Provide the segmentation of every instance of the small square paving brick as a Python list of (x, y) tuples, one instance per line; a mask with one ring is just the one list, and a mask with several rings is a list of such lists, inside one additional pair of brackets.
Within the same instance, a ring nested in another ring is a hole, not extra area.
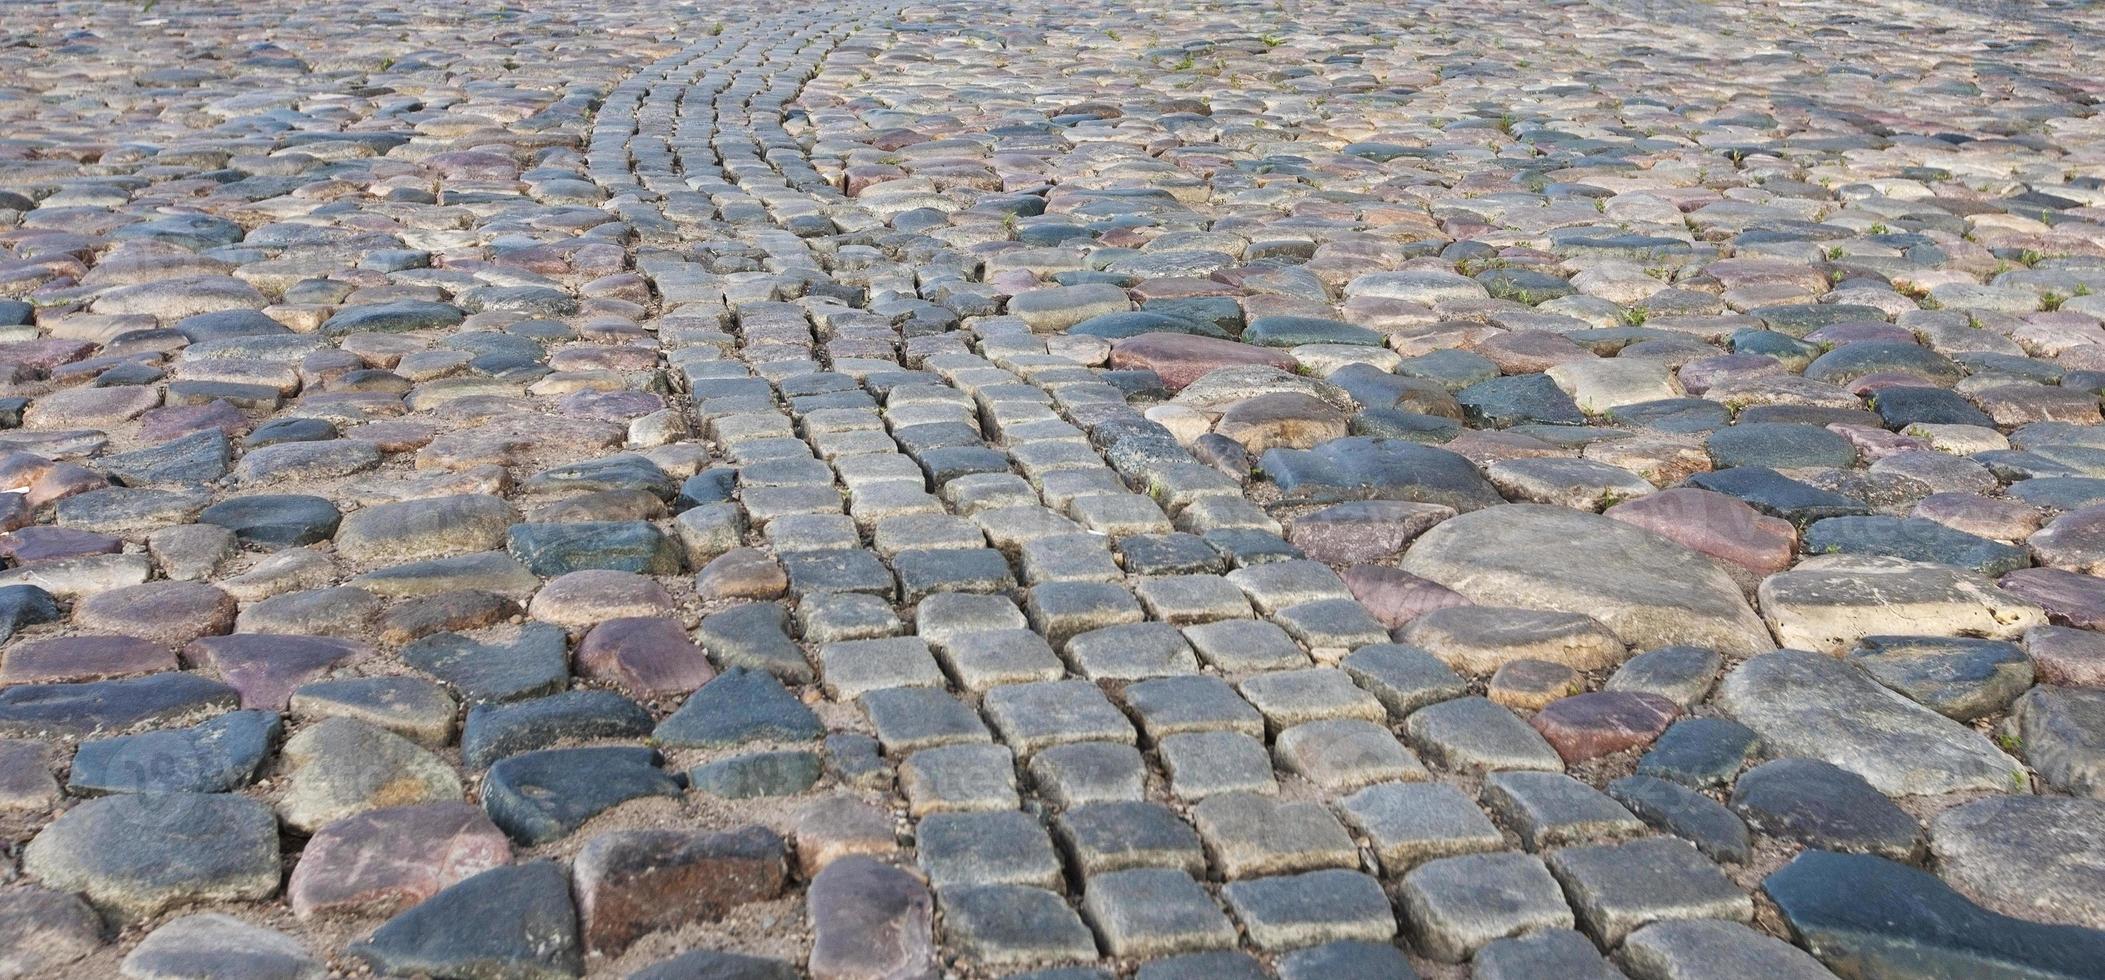
[(1550, 847), (1629, 837), (1646, 832), (1646, 825), (1615, 800), (1585, 784), (1561, 773), (1507, 772), (1486, 776), (1481, 796), (1482, 803), (1499, 820), (1518, 833), (1527, 849), (1537, 851)]
[(1754, 910), (1751, 898), (1732, 883), (1723, 871), (1681, 838), (1661, 836), (1614, 844), (1560, 848), (1548, 854), (1549, 869), (1562, 883), (1583, 928), (1605, 948), (1613, 948), (1632, 932), (1650, 922), (1693, 919), (1723, 919), (1749, 923)]
[(1192, 534), (1178, 532), (1166, 534), (1148, 534), (1123, 537), (1116, 543), (1126, 571), (1129, 575), (1146, 576), (1197, 574), (1218, 574), (1226, 568), (1223, 558), (1204, 539)]
[(1135, 583), (1134, 592), (1152, 619), (1180, 625), (1196, 624), (1252, 616), (1252, 610), (1242, 591), (1225, 578), (1215, 575), (1179, 575), (1142, 578)]
[(942, 649), (961, 636), (990, 631), (1027, 629), (1029, 625), (1021, 610), (1007, 597), (996, 595), (962, 594), (939, 594), (924, 598), (915, 607), (915, 632), (933, 647)]
[(1306, 557), (1302, 552), (1275, 533), (1257, 528), (1216, 528), (1203, 532), (1203, 538), (1222, 555), (1232, 569), (1244, 569), (1272, 563), (1299, 560)]
[(900, 782), (909, 802), (910, 811), (914, 816), (943, 811), (995, 811), (1015, 809), (1019, 802), (1013, 755), (1007, 747), (985, 744), (944, 746), (916, 751), (900, 763)]
[(1078, 533), (1082, 531), (1079, 525), (1043, 506), (1015, 506), (977, 510), (969, 516), (981, 527), (995, 546), (1007, 553), (1018, 554), (1025, 542), (1043, 537)]
[(1172, 532), (1172, 524), (1157, 503), (1148, 497), (1135, 493), (1086, 495), (1075, 498), (1068, 504), (1067, 511), (1071, 517), (1092, 531), (1119, 537), (1141, 534), (1160, 534)]
[(1129, 684), (1122, 693), (1123, 699), (1149, 739), (1155, 741), (1173, 734), (1201, 731), (1230, 731), (1260, 737), (1265, 733), (1262, 715), (1224, 681), (1214, 676), (1193, 674), (1188, 676), (1159, 678)]
[(895, 582), (891, 570), (887, 569), (875, 553), (864, 548), (796, 552), (778, 556), (794, 590), (801, 598), (826, 592), (851, 592), (875, 595), (888, 599), (895, 598)]
[(860, 546), (860, 537), (852, 519), (841, 513), (797, 514), (778, 517), (767, 524), (765, 533), (769, 544), (779, 556), (796, 552), (841, 550), (855, 549)]
[(1100, 802), (1141, 799), (1145, 794), (1146, 766), (1141, 754), (1133, 746), (1107, 742), (1082, 742), (1043, 749), (1030, 758), (1030, 774), (1039, 791), (1056, 804), (1066, 806)]
[(1379, 882), (1371, 876), (1353, 870), (1329, 869), (1290, 875), (1233, 881), (1222, 889), (1223, 897), (1256, 946), (1267, 951), (1297, 948), (1341, 940), (1384, 941), (1393, 938), (1397, 930), (1395, 914)]
[(862, 696), (859, 701), (885, 751), (896, 755), (941, 745), (991, 741), (991, 736), (976, 711), (939, 688), (925, 687), (897, 687), (872, 691)]
[(1417, 975), (1405, 954), (1392, 943), (1349, 940), (1329, 943), (1288, 953), (1274, 961), (1280, 980), (1375, 980), (1380, 977), (1389, 980), (1416, 980)]
[(1063, 880), (1059, 860), (1045, 829), (1028, 814), (1016, 811), (981, 813), (939, 812), (923, 817), (916, 826), (918, 862), (936, 888), (1013, 883), (1060, 890)]
[(921, 549), (978, 549), (986, 546), (985, 535), (976, 524), (964, 519), (944, 514), (913, 514), (881, 520), (872, 532), (872, 545), (881, 556), (890, 559), (905, 551)]
[(1093, 684), (1079, 679), (998, 686), (988, 690), (983, 699), (983, 709), (1005, 742), (1025, 756), (1049, 746), (1088, 741), (1109, 741), (1133, 745), (1138, 738), (1126, 716)]
[(822, 643), (893, 636), (903, 633), (903, 626), (888, 601), (876, 596), (857, 593), (828, 593), (813, 597), (799, 604), (797, 619), (801, 634), (809, 642)]
[(1082, 908), (1110, 955), (1117, 957), (1156, 957), (1192, 951), (1233, 949), (1237, 942), (1237, 931), (1224, 912), (1191, 875), (1179, 870), (1163, 868), (1141, 868), (1097, 875), (1086, 879)]
[(1239, 684), (1241, 694), (1265, 716), (1267, 729), (1275, 734), (1293, 726), (1324, 719), (1354, 718), (1380, 723), (1387, 722), (1387, 712), (1376, 698), (1355, 685), (1344, 671), (1333, 668), (1311, 668), (1257, 675)]
[(1280, 609), (1304, 603), (1335, 599), (1352, 599), (1351, 593), (1337, 573), (1326, 565), (1306, 559), (1275, 561), (1237, 569), (1227, 577), (1242, 589), (1261, 614), (1269, 615)]
[(897, 453), (849, 455), (836, 459), (831, 463), (842, 484), (852, 490), (877, 483), (896, 482), (924, 488), (925, 477), (920, 469), (910, 458)]
[(1072, 865), (1088, 877), (1138, 867), (1164, 867), (1181, 869), (1195, 876), (1204, 876), (1207, 865), (1198, 833), (1171, 810), (1160, 804), (1130, 801), (1088, 804), (1071, 808), (1055, 819), (1055, 832)]
[(1262, 742), (1250, 736), (1228, 731), (1182, 733), (1163, 737), (1157, 743), (1157, 752), (1169, 776), (1171, 793), (1182, 800), (1195, 801), (1220, 794), (1245, 792), (1276, 793), (1278, 788), (1271, 761)]
[(1168, 624), (1147, 622), (1113, 626), (1082, 633), (1069, 639), (1065, 649), (1066, 659), (1078, 673), (1094, 681), (1140, 680), (1147, 678), (1197, 673), (1198, 667), (1196, 657), (1178, 629)]
[(1008, 473), (962, 475), (947, 481), (938, 491), (941, 499), (953, 506), (959, 514), (973, 518), (985, 511), (1036, 506), (1039, 502), (1039, 496), (1022, 477)]
[(1310, 660), (1306, 652), (1280, 627), (1267, 621), (1251, 619), (1230, 619), (1186, 627), (1183, 632), (1200, 657), (1209, 665), (1230, 674), (1270, 670), (1290, 670), (1310, 666)]
[(1539, 770), (1562, 773), (1563, 760), (1539, 733), (1509, 710), (1483, 697), (1456, 698), (1418, 709), (1405, 720), (1405, 733), (1412, 747), (1426, 760), (1451, 771)]
[(932, 595), (952, 592), (991, 593), (1013, 588), (1016, 582), (1007, 560), (1001, 553), (990, 548), (965, 549), (916, 549), (902, 552), (892, 559), (902, 600), (911, 604)]
[(1572, 928), (1574, 919), (1558, 883), (1539, 857), (1517, 852), (1499, 852), (1438, 859), (1423, 864), (1405, 876), (1397, 894), (1415, 948), (1428, 957), (1446, 963), (1461, 963), (1490, 941), (1539, 929)]
[[(1610, 964), (1591, 940), (1577, 931), (1568, 929), (1543, 929), (1519, 936), (1498, 939), (1486, 944), (1471, 960), (1472, 980), (1538, 980), (1549, 976), (1563, 980), (1625, 980), (1626, 975)], [(1759, 974), (1751, 976), (1726, 969), (1715, 973), (1704, 972), (1693, 976), (1737, 977), (1741, 980), (1755, 980)], [(1823, 970), (1821, 977), (1832, 976)]]
[(1298, 725), (1278, 734), (1273, 752), (1281, 767), (1302, 776), (1328, 791), (1346, 793), (1377, 782), (1430, 779), (1430, 772), (1382, 725), (1359, 719), (1328, 719)]
[(1042, 637), (1027, 629), (1017, 628), (958, 634), (938, 650), (938, 658), (947, 673), (963, 690), (981, 692), (999, 685), (1055, 680), (1065, 677), (1067, 667)]
[(1356, 601), (1348, 598), (1301, 603), (1278, 610), (1269, 617), (1309, 651), (1318, 663), (1334, 664), (1359, 647), (1389, 642), (1390, 636), (1387, 630)]
[(1210, 952), (1184, 954), (1143, 963), (1133, 975), (1133, 980), (1272, 980), (1272, 975), (1256, 957), (1239, 951), (1218, 950)]
[(1042, 889), (1014, 884), (945, 889), (937, 893), (944, 913), (944, 931), (948, 943), (973, 962), (995, 967), (1094, 960), (1099, 955), (1094, 937), (1078, 915), (1058, 894)]
[(782, 487), (749, 487), (741, 490), (740, 501), (754, 525), (761, 525), (785, 517), (807, 514), (839, 514), (842, 510), (842, 495), (831, 486), (786, 486)]
[(916, 637), (892, 637), (821, 645), (818, 652), (821, 680), (829, 696), (839, 700), (852, 700), (872, 691), (895, 687), (918, 686), (942, 688), (946, 679), (925, 643)]
[(1362, 688), (1375, 696), (1387, 709), (1392, 720), (1402, 720), (1420, 708), (1443, 701), (1465, 696), (1468, 692), (1468, 682), (1429, 652), (1390, 642), (1359, 647), (1338, 664)]
[(882, 521), (909, 515), (941, 516), (944, 512), (942, 504), (936, 497), (918, 488), (899, 483), (881, 483), (865, 487), (849, 495), (848, 512), (861, 529), (872, 529)]
[(1033, 586), (1027, 595), (1026, 610), (1030, 627), (1046, 636), (1056, 649), (1064, 647), (1068, 639), (1078, 634), (1111, 626), (1144, 621), (1144, 613), (1138, 601), (1123, 586), (1099, 582), (1055, 582)]
[(1425, 861), (1471, 853), (1494, 851), (1506, 846), (1498, 827), (1462, 790), (1442, 783), (1384, 783), (1370, 786), (1341, 801), (1340, 808), (1345, 820), (1368, 838), (1385, 875), (1399, 876)]
[(1192, 809), (1195, 822), (1217, 869), (1228, 879), (1290, 873), (1325, 868), (1358, 868), (1359, 854), (1351, 837), (1326, 808), (1315, 802), (1286, 802), (1255, 793), (1233, 793), (1208, 798)]
[[(1083, 498), (1127, 493), (1125, 483), (1113, 472), (1099, 465), (1086, 469), (1069, 469), (1031, 474), (1030, 477), (1047, 505), (1063, 512), (1070, 512), (1074, 502)], [(1073, 447), (1085, 453), (1090, 451), (1085, 447)], [(1077, 518), (1070, 518), (1076, 520), (1077, 528), (1082, 527)]]
[(1100, 535), (1079, 533), (1041, 537), (1021, 544), (1020, 565), (1025, 580), (1034, 584), (1057, 582), (1120, 582), (1124, 577), (1110, 550), (1108, 540)]

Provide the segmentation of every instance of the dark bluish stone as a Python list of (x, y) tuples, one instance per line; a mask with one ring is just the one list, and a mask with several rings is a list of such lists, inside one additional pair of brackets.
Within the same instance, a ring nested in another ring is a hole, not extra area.
[(187, 672), (173, 671), (133, 678), (79, 683), (21, 685), (0, 690), (0, 736), (33, 737), (56, 735), (85, 735), (100, 731), (124, 730), (144, 723), (165, 721), (211, 712), (230, 710), (238, 706), (239, 694), (230, 686)]
[(228, 528), (242, 543), (269, 548), (305, 545), (331, 539), (343, 516), (331, 500), (318, 496), (289, 494), (233, 497), (206, 508), (198, 515), (197, 522)]
[(1742, 421), (1738, 424), (1713, 432), (1704, 443), (1714, 465), (1720, 469), (1748, 466), (1765, 467), (1776, 469), (1822, 467), (1846, 468), (1856, 463), (1856, 450), (1845, 438), (1822, 427), (1799, 423)]
[(1806, 554), (1836, 553), (1885, 556), (1957, 566), (1995, 577), (2032, 564), (2027, 550), (1963, 532), (1924, 518), (1903, 518), (1884, 516), (1852, 516), (1829, 518), (1814, 522), (1804, 533), (1802, 545)]
[(508, 640), (481, 640), (465, 634), (447, 633), (424, 637), (401, 650), (403, 663), (449, 684), (468, 702), (513, 700), (561, 691), (569, 682), (567, 636), (561, 628), (538, 622), (527, 622)]
[(1375, 331), (1328, 318), (1284, 315), (1262, 316), (1250, 321), (1240, 337), (1244, 343), (1262, 346), (1286, 348), (1309, 344), (1342, 344), (1372, 346), (1383, 346), (1384, 336)]
[(1503, 498), (1468, 458), (1449, 451), (1402, 441), (1351, 437), (1329, 441), (1311, 450), (1271, 449), (1260, 458), (1260, 467), (1288, 501), (1295, 503), (1334, 503), (1349, 500), (1374, 499), (1401, 500), (1443, 504), (1464, 512), (1505, 503)]
[(1639, 775), (1654, 776), (1697, 788), (1728, 785), (1758, 748), (1760, 740), (1756, 733), (1737, 722), (1722, 718), (1696, 717), (1677, 721), (1665, 731), (1639, 761), (1636, 771)]
[(1847, 658), (1883, 685), (1946, 716), (1968, 722), (2003, 711), (2034, 683), (2034, 670), (2028, 655), (2015, 643), (1981, 638), (1921, 636), (1870, 636), (1860, 641)]
[(2010, 497), (2035, 505), (2064, 510), (2074, 510), (2105, 502), (2105, 478), (2085, 477), (2041, 477), (2013, 482), (2006, 488)]
[(792, 795), (809, 789), (820, 777), (824, 767), (817, 752), (792, 750), (745, 754), (694, 767), (689, 773), (690, 784), (696, 790), (727, 798), (743, 798)]
[(1406, 377), (1420, 378), (1435, 382), (1453, 392), (1499, 377), (1501, 373), (1495, 362), (1472, 352), (1449, 348), (1405, 360), (1399, 366), (1396, 373)]
[(1074, 335), (1098, 337), (1107, 340), (1117, 340), (1152, 332), (1189, 334), (1231, 340), (1230, 333), (1215, 323), (1142, 310), (1133, 310), (1102, 314), (1083, 320), (1067, 332)]
[(1530, 423), (1582, 425), (1588, 420), (1572, 399), (1545, 374), (1534, 373), (1505, 376), (1479, 382), (1461, 390), (1455, 396), (1472, 420), (1499, 427)]
[[(1141, 311), (1165, 315), (1199, 323), (1225, 332), (1231, 335), (1241, 333), (1245, 328), (1245, 315), (1241, 305), (1233, 296), (1196, 296), (1145, 300), (1142, 304)], [(1120, 282), (1129, 287), (1133, 282)]]
[(172, 328), (194, 343), (200, 343), (238, 337), (286, 335), (293, 333), (289, 328), (260, 311), (245, 309), (232, 309), (197, 314), (183, 318), (173, 324)]
[(1900, 341), (1868, 341), (1840, 346), (1818, 357), (1805, 369), (1804, 376), (1810, 379), (1845, 386), (1859, 378), (1872, 373), (1893, 372), (1905, 373), (1941, 384), (1952, 384), (1965, 374), (1960, 367), (1944, 356), (1917, 344)]
[(1764, 763), (1741, 776), (1733, 788), (1730, 807), (1756, 830), (1816, 848), (1877, 854), (1901, 860), (1912, 860), (1922, 849), (1922, 830), (1913, 817), (1877, 791), (1863, 777), (1824, 761), (1806, 758), (1783, 758)]
[(2051, 978), (2093, 980), (2105, 972), (2105, 931), (2074, 926), (2042, 924), (2001, 915), (1979, 907), (1927, 872), (1878, 857), (1812, 850), (1765, 878), (1762, 889), (1777, 905), (1798, 942), (1827, 965), (1847, 975), (1888, 977)]
[(479, 704), (468, 712), (461, 736), (462, 764), (472, 768), (483, 768), (510, 754), (544, 748), (563, 740), (638, 739), (650, 736), (654, 723), (650, 713), (637, 703), (610, 690), (574, 690), (506, 704)]
[(191, 433), (156, 446), (105, 456), (96, 463), (115, 480), (130, 486), (207, 483), (218, 480), (227, 474), (231, 458), (231, 446), (225, 433), (215, 428)]
[(1764, 512), (1803, 525), (1819, 519), (1867, 513), (1868, 507), (1852, 498), (1791, 479), (1767, 467), (1735, 467), (1696, 475), (1688, 480), (1689, 485), (1735, 497)]
[(512, 525), (507, 534), (507, 550), (537, 576), (552, 577), (587, 569), (624, 571), (648, 575), (672, 575), (682, 571), (681, 548), (654, 525), (644, 521), (594, 522), (564, 523), (523, 523)]
[(1607, 414), (1610, 420), (1621, 424), (1674, 433), (1703, 433), (1723, 428), (1731, 423), (1729, 413), (1723, 405), (1703, 399), (1683, 398), (1652, 401), (1619, 406), (1610, 409)]
[(524, 484), (530, 490), (576, 492), (628, 489), (642, 489), (669, 503), (679, 494), (679, 483), (647, 457), (631, 454), (619, 454), (602, 458), (558, 465), (535, 473)]
[(63, 615), (53, 596), (41, 587), (28, 584), (0, 585), (0, 642), (5, 642), (23, 627), (58, 621)]
[(67, 790), (79, 796), (126, 792), (151, 793), (178, 792), (210, 793), (235, 791), (253, 781), (270, 755), (271, 748), (283, 728), (277, 712), (248, 710), (230, 712), (188, 728), (82, 741), (71, 765)]
[(1871, 397), (1872, 406), (1886, 427), (1898, 432), (1914, 424), (1955, 424), (1994, 427), (1993, 419), (1958, 393), (1945, 388), (1904, 386), (1879, 389)]
[(1542, 272), (1525, 269), (1499, 268), (1480, 273), (1474, 277), (1486, 287), (1492, 297), (1533, 305), (1573, 294), (1577, 291), (1566, 280)]
[(732, 667), (700, 688), (654, 730), (653, 740), (668, 747), (718, 748), (735, 746), (755, 741), (797, 742), (821, 738), (826, 732), (815, 713), (770, 674), (741, 667)]
[(1745, 824), (1728, 809), (1711, 798), (1677, 783), (1647, 775), (1634, 775), (1612, 781), (1607, 787), (1608, 794), (1652, 827), (1688, 840), (1713, 860), (1743, 864), (1751, 855), (1750, 838)]
[(711, 950), (695, 950), (655, 964), (629, 975), (628, 980), (798, 980), (800, 973), (796, 967), (784, 961)]
[(1125, 572), (1134, 575), (1218, 574), (1226, 570), (1223, 559), (1204, 539), (1189, 533), (1177, 532), (1168, 534), (1134, 535), (1119, 539), (1117, 545)]
[(1423, 444), (1434, 445), (1447, 442), (1461, 435), (1466, 430), (1461, 422), (1448, 418), (1384, 408), (1376, 408), (1356, 413), (1348, 420), (1351, 435), (1385, 439), (1397, 439)]
[(737, 470), (726, 467), (711, 467), (688, 478), (681, 483), (673, 505), (681, 509), (729, 501), (736, 486)]
[(1848, 304), (1802, 303), (1764, 307), (1752, 310), (1750, 314), (1764, 320), (1772, 330), (1800, 337), (1824, 327), (1840, 323), (1859, 321), (1885, 322), (1888, 316), (1876, 307)]
[(1795, 371), (1802, 370), (1822, 353), (1820, 347), (1785, 333), (1765, 329), (1736, 331), (1730, 338), (1728, 346), (1733, 353), (1757, 354), (1775, 359), (1788, 370)]
[(316, 418), (282, 418), (266, 422), (250, 431), (243, 439), (244, 446), (254, 448), (282, 442), (307, 441), (321, 441), (337, 438), (339, 434), (337, 427), (327, 420)]
[(1240, 568), (1269, 562), (1305, 558), (1305, 553), (1277, 535), (1257, 528), (1223, 528), (1209, 531), (1203, 535), (1204, 540), (1224, 558), (1232, 568)]
[(569, 877), (560, 864), (544, 860), (495, 868), (454, 884), (385, 922), (369, 938), (352, 943), (345, 951), (371, 964), (377, 974), (406, 976), (518, 978), (522, 980), (573, 977), (583, 972), (583, 961)]
[(319, 331), (323, 336), (342, 336), (354, 333), (394, 333), (448, 327), (459, 324), (465, 317), (463, 310), (448, 304), (414, 300), (346, 307), (338, 311), (320, 326)]
[(568, 834), (594, 816), (623, 802), (647, 796), (680, 796), (680, 780), (658, 768), (658, 752), (646, 747), (615, 746), (537, 750), (507, 757), (491, 766), (482, 785), (483, 805), (491, 820), (522, 846), (530, 846)]

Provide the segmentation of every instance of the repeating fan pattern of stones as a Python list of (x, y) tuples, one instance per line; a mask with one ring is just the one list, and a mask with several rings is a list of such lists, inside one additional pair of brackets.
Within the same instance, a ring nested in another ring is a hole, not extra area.
[(2073, 0), (1434, 0), (1033, 3), (266, 0), (18, 1), (0, 19), (0, 585), (0, 977), (929, 979), (2105, 977), (2105, 85), (2095, 68), (2105, 11)]

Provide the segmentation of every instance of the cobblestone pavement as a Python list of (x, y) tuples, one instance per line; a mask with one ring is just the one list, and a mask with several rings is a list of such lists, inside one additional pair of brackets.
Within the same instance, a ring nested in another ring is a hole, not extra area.
[(370, 974), (483, 978), (1511, 978), (2105, 977), (2105, 88), (2095, 61), (2105, 13), (2093, 3), (1693, 0), (704, 4), (626, 0), (15, 3), (0, 27), (0, 868), (0, 977), (295, 978)]

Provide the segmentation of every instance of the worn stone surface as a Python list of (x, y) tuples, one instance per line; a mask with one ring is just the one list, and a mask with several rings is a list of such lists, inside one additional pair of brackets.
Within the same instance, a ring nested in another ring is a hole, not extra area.
[(1402, 570), (1439, 582), (1477, 602), (1587, 614), (1604, 623), (1626, 643), (1644, 647), (1690, 642), (1741, 655), (1763, 652), (1775, 645), (1729, 576), (1708, 559), (1677, 544), (1624, 523), (1542, 505), (1515, 505), (1456, 517), (1433, 528), (1415, 542), (1402, 560)]
[(1748, 660), (1720, 683), (1717, 704), (1730, 716), (1754, 731), (1778, 754), (1799, 754), (1821, 759), (1862, 776), (1881, 792), (1894, 795), (1944, 793), (1967, 789), (2006, 791), (2021, 771), (2017, 763), (1984, 737), (1888, 690), (1848, 664), (1823, 655), (1793, 651), (1782, 651)]
[[(1912, 824), (2027, 790), (2080, 805), (2105, 786), (2105, 302), (2105, 140), (2095, 122), (2097, 9), (2084, 3), (1615, 0), (1408, 5), (832, 3), (476, 3), (26, 4), (0, 48), (0, 802), (27, 887), (77, 887), (101, 907), (166, 849), (147, 922), (52, 947), (60, 976), (179, 975), (222, 934), (221, 974), (359, 973), (366, 935), (377, 970), (444, 975), (1230, 977), (1803, 974), (1816, 937), (1771, 913), (1716, 931), (1715, 965), (1653, 912), (1738, 906), (1700, 860), (1724, 862), (1736, 893), (1809, 841), (1921, 860), (1985, 905), (2017, 898), (1958, 855), (1978, 852), (2067, 894), (2088, 853), (2035, 818), (1987, 821), (1926, 856)], [(266, 812), (227, 838), (275, 841), (286, 892), (238, 886), (167, 826), (111, 847), (110, 884), (53, 886), (45, 841), (172, 789)], [(674, 896), (719, 883), (685, 843), (608, 853), (631, 834), (708, 834), (759, 824), (791, 839), (749, 900), (697, 910)], [(1500, 908), (1490, 853), (1611, 847), (1633, 881), (1547, 873), (1541, 909)], [(1480, 873), (1384, 928), (1369, 883), (1396, 899), (1428, 864), (1475, 859)], [(464, 886), (512, 865), (512, 845), (595, 904), (573, 940), (554, 887)], [(836, 891), (835, 869), (866, 857), (893, 869)]]

